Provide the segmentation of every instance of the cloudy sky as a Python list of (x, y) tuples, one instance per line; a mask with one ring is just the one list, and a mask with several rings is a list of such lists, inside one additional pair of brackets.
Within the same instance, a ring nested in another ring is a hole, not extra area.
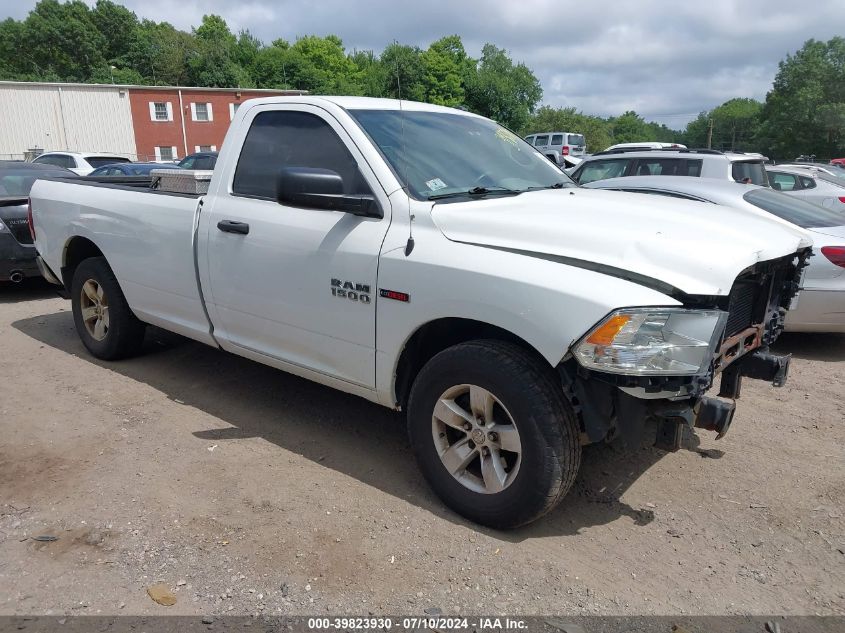
[[(701, 110), (709, 109), (737, 95), (763, 99), (772, 82), (779, 60), (811, 38), (826, 40), (835, 35), (845, 35), (845, 0), (741, 0), (431, 0), (408, 2), (388, 0), (118, 0), (144, 18), (169, 21), (184, 30), (199, 23), (204, 12), (222, 14), (234, 31), (245, 27), (265, 41), (307, 34), (338, 34), (348, 48), (380, 50), (393, 40), (423, 46), (446, 34), (459, 33), (471, 55), (477, 55), (486, 41), (508, 49), (514, 59), (525, 62), (542, 81), (545, 103), (557, 106), (573, 106), (588, 113), (611, 116), (632, 108), (647, 118), (681, 128)], [(35, 5), (34, 0), (0, 0), (0, 19), (10, 16), (20, 19)]]

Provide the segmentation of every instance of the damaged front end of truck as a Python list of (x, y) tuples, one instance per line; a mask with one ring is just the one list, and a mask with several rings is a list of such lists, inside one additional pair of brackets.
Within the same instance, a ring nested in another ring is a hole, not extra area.
[[(614, 311), (575, 344), (557, 368), (565, 392), (580, 418), (583, 444), (620, 439), (628, 446), (640, 445), (648, 422), (656, 423), (655, 447), (670, 451), (680, 449), (685, 428), (698, 428), (717, 432), (717, 440), (726, 434), (732, 421), (743, 378), (764, 380), (779, 388), (786, 382), (791, 356), (771, 353), (769, 347), (783, 331), (786, 314), (797, 293), (812, 250), (808, 247), (788, 256), (758, 263), (743, 271), (735, 280), (728, 296), (697, 296), (674, 292), (672, 296), (683, 304), (681, 308), (640, 308)], [(717, 397), (705, 395), (718, 377), (720, 381)]]

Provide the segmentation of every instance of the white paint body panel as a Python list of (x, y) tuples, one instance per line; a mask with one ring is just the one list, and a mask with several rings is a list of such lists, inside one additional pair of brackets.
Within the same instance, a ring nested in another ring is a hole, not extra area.
[[(591, 189), (622, 189), (626, 191), (639, 190), (645, 193), (656, 193), (692, 196), (707, 202), (688, 202), (693, 206), (679, 207), (699, 218), (705, 217), (712, 218), (728, 207), (753, 218), (767, 218), (781, 225), (803, 233), (813, 241), (813, 255), (803, 276), (801, 291), (787, 315), (785, 326), (787, 331), (824, 332), (845, 332), (845, 268), (834, 265), (819, 250), (825, 246), (845, 246), (845, 217), (842, 226), (803, 229), (746, 201), (742, 196), (756, 186), (737, 183), (706, 181), (698, 178), (649, 176), (651, 177), (626, 177), (595, 182), (585, 186)], [(655, 195), (648, 199), (664, 199)]]
[(691, 202), (615, 192), (563, 189), (523, 193), (516, 200), (503, 197), (484, 200), (437, 205), (432, 212), (435, 224), (452, 240), (593, 262), (636, 273), (670, 284), (688, 294), (723, 295), (728, 293), (738, 272), (758, 262), (776, 258), (810, 244), (805, 233), (764, 217), (752, 217), (728, 208), (716, 207), (706, 216), (697, 213), (699, 206)]
[[(95, 242), (109, 260), (133, 310), (146, 321), (244, 356), (394, 407), (394, 375), (404, 345), (418, 328), (437, 319), (457, 317), (494, 325), (527, 341), (552, 365), (563, 359), (571, 345), (608, 313), (619, 307), (680, 305), (676, 299), (648, 287), (556, 260), (558, 255), (631, 270), (692, 294), (727, 295), (734, 277), (757, 261), (784, 256), (798, 249), (805, 238), (800, 233), (762, 218), (729, 217), (741, 226), (726, 229), (716, 220), (703, 226), (669, 201), (644, 202), (637, 196), (563, 189), (466, 203), (436, 204), (409, 199), (384, 159), (345, 109), (358, 107), (397, 109), (397, 101), (357, 98), (279, 97), (249, 101), (236, 110), (207, 195), (198, 209), (197, 199), (115, 188), (40, 181), (32, 189), (37, 248), (53, 271), (61, 270), (66, 244), (76, 235)], [(384, 219), (364, 219), (338, 213), (285, 207), (274, 202), (231, 196), (231, 182), (249, 122), (259, 111), (291, 108), (317, 113), (332, 125), (355, 157), (384, 211)], [(331, 296), (331, 277), (372, 285), (371, 303), (366, 305)], [(216, 226), (222, 218), (250, 223), (249, 235), (222, 234)], [(378, 298), (378, 287), (409, 293), (409, 303)], [(423, 104), (402, 103), (407, 110), (456, 111)], [(412, 229), (416, 247), (406, 256), (405, 247)]]

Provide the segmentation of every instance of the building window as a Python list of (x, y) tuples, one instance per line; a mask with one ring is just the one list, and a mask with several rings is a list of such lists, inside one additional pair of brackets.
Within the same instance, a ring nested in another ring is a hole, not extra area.
[(235, 114), (240, 106), (242, 104), (238, 103), (230, 103), (229, 105), (230, 117), (230, 121), (234, 119)]
[(177, 152), (177, 148), (174, 146), (157, 146), (155, 149), (155, 153), (156, 161), (171, 162), (178, 158)]
[(194, 147), (197, 153), (202, 152), (217, 152), (217, 145), (198, 145)]
[(149, 102), (150, 116), (152, 121), (172, 121), (173, 117), (172, 106), (170, 102)]
[(200, 122), (213, 121), (213, 112), (211, 103), (192, 103), (191, 106), (192, 120)]

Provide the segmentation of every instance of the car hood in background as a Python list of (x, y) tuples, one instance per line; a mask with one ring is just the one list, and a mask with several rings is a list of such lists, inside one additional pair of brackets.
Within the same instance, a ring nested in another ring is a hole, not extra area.
[(692, 295), (727, 295), (738, 274), (757, 263), (783, 257), (812, 244), (810, 234), (798, 228), (789, 228), (776, 221), (730, 208), (702, 203), (617, 192), (574, 189), (527, 192), (516, 196), (491, 197), (479, 200), (435, 204), (432, 210), (433, 221), (449, 240), (519, 252), (529, 255), (561, 258), (561, 263), (591, 268), (624, 278), (628, 272), (630, 280), (647, 285), (651, 279)]

